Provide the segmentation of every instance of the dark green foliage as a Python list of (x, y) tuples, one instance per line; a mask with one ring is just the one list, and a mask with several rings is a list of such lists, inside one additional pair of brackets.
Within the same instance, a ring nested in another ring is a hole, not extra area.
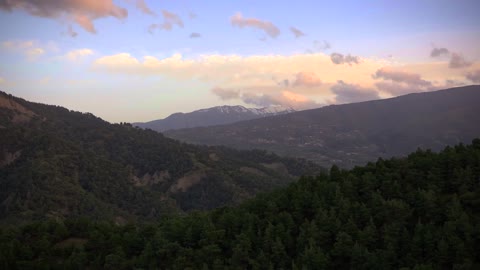
[(126, 220), (153, 219), (183, 210), (208, 209), (241, 202), (257, 193), (284, 186), (304, 174), (319, 173), (320, 167), (306, 161), (279, 157), (264, 151), (240, 151), (219, 147), (194, 146), (177, 142), (151, 130), (142, 130), (125, 123), (111, 124), (90, 114), (71, 111), (61, 107), (32, 103), (0, 92), (0, 223), (17, 223), (21, 221), (40, 220), (47, 218), (57, 218), (85, 216), (98, 220), (116, 220), (121, 223)]
[(68, 220), (64, 222), (38, 222), (21, 227), (0, 230), (0, 265), (5, 269), (14, 269), (45, 266), (53, 268), (172, 269), (480, 269), (480, 139), (475, 139), (471, 145), (450, 147), (438, 154), (420, 150), (403, 159), (382, 160), (349, 170), (343, 170), (333, 167), (329, 175), (323, 174), (316, 177), (305, 177), (285, 188), (261, 195), (234, 208), (223, 208), (207, 212), (193, 212), (186, 216), (165, 218), (153, 224), (117, 225), (86, 220)]

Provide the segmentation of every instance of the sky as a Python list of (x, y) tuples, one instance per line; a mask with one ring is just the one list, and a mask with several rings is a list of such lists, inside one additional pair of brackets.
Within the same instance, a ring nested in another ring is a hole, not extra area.
[(298, 110), (338, 104), (385, 98), (416, 92), (422, 92), (480, 83), (480, 0), (378, 0), (322, 1), (318, 0), (274, 1), (232, 0), (228, 1), (146, 0), (0, 0), (0, 90), (32, 101), (63, 106), (73, 110), (92, 113), (110, 122), (140, 122), (163, 118), (171, 114), (222, 105), (242, 105), (248, 107), (287, 106)]

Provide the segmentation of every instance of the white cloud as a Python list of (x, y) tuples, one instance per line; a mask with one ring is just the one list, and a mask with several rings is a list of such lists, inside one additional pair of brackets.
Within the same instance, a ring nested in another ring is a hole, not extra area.
[(86, 56), (91, 55), (94, 53), (93, 50), (84, 48), (85, 49), (80, 49), (72, 50), (65, 54), (65, 58), (70, 61), (77, 61)]
[(28, 59), (30, 60), (34, 60), (38, 58), (40, 56), (44, 54), (45, 54), (45, 50), (41, 48), (33, 48), (26, 50), (25, 53)]

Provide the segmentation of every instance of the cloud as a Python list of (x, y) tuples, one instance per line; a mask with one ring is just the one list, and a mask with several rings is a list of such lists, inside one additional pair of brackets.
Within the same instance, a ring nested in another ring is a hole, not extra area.
[(65, 58), (70, 61), (76, 61), (86, 56), (91, 55), (94, 53), (91, 49), (87, 49), (85, 48), (83, 49), (78, 49), (70, 51), (69, 52), (65, 54)]
[(472, 63), (467, 61), (463, 56), (463, 55), (456, 53), (451, 53), (451, 57), (449, 63), (449, 67), (452, 68), (464, 68), (472, 65)]
[(193, 12), (189, 12), (189, 19), (193, 19), (197, 18), (197, 14)]
[(125, 72), (128, 72), (129, 70), (133, 70), (137, 67), (136, 66), (140, 64), (140, 62), (129, 54), (127, 53), (123, 53), (119, 54), (110, 56), (105, 56), (100, 58), (95, 61), (95, 65), (103, 67), (112, 70), (112, 71), (117, 70), (121, 70)]
[(244, 103), (261, 107), (280, 106), (292, 108), (298, 110), (314, 108), (319, 107), (320, 105), (304, 96), (299, 94), (288, 91), (284, 91), (274, 94), (260, 94), (247, 92), (242, 94), (241, 98)]
[(473, 71), (466, 74), (466, 78), (471, 81), (475, 83), (480, 83), (480, 69)]
[(467, 85), (464, 82), (455, 80), (448, 79), (446, 80), (445, 81), (444, 86), (441, 86), (437, 89), (442, 89), (456, 87)]
[[(372, 81), (371, 75), (384, 64), (365, 59), (361, 64), (348, 69), (332, 63), (327, 55), (321, 53), (313, 54), (296, 54), (287, 56), (277, 55), (257, 55), (247, 56), (210, 54), (188, 59), (183, 58), (181, 54), (174, 54), (173, 56), (161, 59), (151, 56), (146, 56), (139, 60), (128, 53), (99, 57), (93, 64), (93, 68), (98, 71), (104, 71), (112, 73), (131, 75), (137, 74), (144, 75), (159, 75), (173, 77), (177, 79), (198, 79), (203, 80), (227, 87), (240, 88), (253, 84), (261, 86), (269, 86), (276, 85), (272, 78), (288, 79), (294, 83), (300, 67), (305, 74), (300, 75), (303, 80), (307, 73), (322, 74), (322, 80), (327, 83), (334, 83), (339, 79), (347, 77), (352, 80), (367, 80)], [(129, 65), (117, 65), (118, 60), (123, 63), (129, 62)], [(312, 91), (298, 86), (297, 92), (305, 90)]]
[(335, 99), (336, 103), (348, 103), (365, 101), (378, 99), (380, 98), (379, 93), (375, 90), (370, 88), (366, 88), (356, 84), (352, 84), (346, 83), (342, 80), (340, 80), (334, 85), (330, 89), (335, 95)]
[(448, 67), (454, 69), (458, 69), (468, 67), (472, 65), (473, 63), (466, 60), (462, 54), (454, 52), (452, 52), (446, 48), (434, 48), (431, 52), (430, 56), (432, 57), (449, 56), (450, 56), (449, 64)]
[(245, 27), (249, 27), (256, 28), (262, 30), (268, 35), (273, 38), (275, 38), (280, 34), (280, 30), (273, 23), (254, 18), (243, 18), (242, 14), (241, 13), (237, 13), (231, 17), (230, 21), (233, 26), (236, 26), (241, 28)]
[(155, 29), (159, 29), (168, 31), (172, 30), (174, 25), (176, 25), (181, 28), (185, 27), (183, 21), (180, 16), (174, 13), (170, 12), (166, 10), (162, 10), (162, 15), (164, 19), (164, 22), (160, 24), (151, 24), (148, 29), (149, 33), (153, 34), (153, 33)]
[(327, 41), (326, 40), (320, 41), (315, 40), (314, 43), (314, 47), (316, 50), (323, 51), (331, 48), (331, 44)]
[(447, 56), (451, 53), (450, 52), (447, 48), (433, 48), (430, 54), (430, 55), (433, 59), (434, 57)]
[(294, 81), (293, 86), (297, 87), (298, 86), (315, 87), (319, 86), (323, 83), (322, 82), (318, 76), (315, 73), (311, 72), (298, 72), (296, 76), (296, 80)]
[(201, 36), (201, 34), (194, 32), (192, 33), (191, 33), (189, 37), (192, 38), (200, 38)]
[(34, 41), (30, 40), (26, 41), (17, 41), (10, 40), (2, 42), (2, 48), (12, 50), (21, 50), (28, 49), (34, 47)]
[[(163, 58), (154, 57), (149, 55), (138, 58), (126, 53), (100, 57), (92, 62), (92, 71), (129, 76), (157, 76), (182, 81), (200, 82), (218, 86), (228, 89), (239, 89), (243, 92), (274, 94), (282, 90), (289, 90), (310, 97), (323, 102), (333, 97), (329, 87), (338, 81), (347, 78), (352, 82), (359, 82), (363, 85), (371, 84), (373, 87), (375, 82), (371, 75), (386, 64), (381, 61), (362, 58), (362, 62), (347, 69), (343, 66), (332, 63), (329, 56), (323, 53), (309, 54), (277, 55), (252, 55), (248, 56), (215, 54), (201, 55), (190, 58), (186, 58), (178, 54)], [(288, 85), (284, 82), (288, 81)]]
[(305, 33), (298, 29), (294, 27), (290, 27), (290, 31), (294, 34), (295, 38), (299, 38), (306, 35), (305, 34)]
[(46, 53), (45, 49), (44, 49), (40, 47), (36, 43), (36, 42), (30, 40), (26, 41), (17, 41), (9, 40), (1, 43), (1, 47), (4, 49), (12, 51), (17, 52), (23, 53), (27, 58), (29, 60), (34, 60), (38, 58), (40, 56)]
[(91, 33), (96, 33), (93, 21), (100, 18), (111, 17), (119, 19), (125, 19), (128, 15), (127, 10), (114, 4), (112, 0), (65, 0), (61, 1), (53, 0), (6, 0), (8, 1), (2, 0), (0, 3), (0, 9), (9, 12), (17, 9), (26, 11), (29, 15), (58, 20), (64, 20), (65, 18), (78, 24), (85, 30)]
[(154, 16), (156, 15), (146, 4), (144, 0), (137, 0), (136, 3), (136, 7), (144, 13), (150, 15)]
[(45, 50), (41, 48), (33, 48), (26, 50), (25, 53), (29, 60), (34, 60), (38, 57), (44, 54), (45, 54)]
[(168, 11), (166, 10), (162, 10), (162, 14), (164, 18), (165, 22), (172, 23), (170, 24), (176, 25), (182, 28), (184, 27), (183, 21), (182, 20), (179, 15), (176, 14)]
[(74, 31), (73, 27), (70, 25), (69, 25), (67, 30), (67, 34), (71, 37), (75, 37), (79, 34), (75, 31)]
[(332, 53), (330, 56), (332, 63), (337, 64), (348, 64), (350, 65), (355, 64), (359, 64), (360, 60), (358, 56), (353, 56), (349, 54), (348, 55), (344, 55), (339, 53)]
[(405, 83), (412, 86), (418, 86), (422, 87), (431, 86), (431, 82), (422, 79), (420, 75), (418, 74), (403, 71), (397, 70), (390, 68), (382, 68), (378, 70), (377, 70), (375, 74), (374, 73), (373, 78), (378, 79), (390, 80), (394, 82), (401, 83)]
[(217, 96), (222, 100), (227, 100), (236, 99), (240, 98), (240, 94), (238, 90), (234, 90), (221, 88), (220, 87), (216, 87), (211, 90), (211, 92)]
[(246, 104), (252, 105), (260, 107), (278, 106), (282, 106), (297, 109), (305, 109), (319, 107), (319, 104), (311, 100), (307, 97), (303, 95), (289, 91), (283, 90), (278, 92), (272, 93), (261, 93), (264, 92), (260, 89), (243, 89), (242, 93), (240, 90), (233, 89), (229, 89), (225, 88), (215, 87), (210, 91), (215, 95), (219, 97), (220, 99), (225, 101), (227, 100), (240, 99)]
[(418, 74), (413, 73), (395, 69), (386, 67), (384, 67), (376, 71), (376, 72), (372, 77), (375, 79), (382, 79), (387, 81), (377, 82), (376, 84), (377, 88), (393, 95), (401, 95), (409, 93), (416, 92), (430, 91), (435, 89), (433, 85), (430, 81), (425, 80)]

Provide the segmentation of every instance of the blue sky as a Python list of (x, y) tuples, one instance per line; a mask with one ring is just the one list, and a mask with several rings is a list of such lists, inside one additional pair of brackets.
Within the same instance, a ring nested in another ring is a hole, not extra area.
[[(371, 1), (207, 1), (72, 0), (56, 1), (12, 0), (0, 4), (0, 90), (31, 100), (64, 106), (75, 110), (91, 112), (111, 122), (156, 120), (178, 111), (186, 111), (226, 104), (239, 104), (251, 107), (279, 105), (303, 109), (338, 103), (353, 102), (376, 98), (384, 98), (414, 92), (427, 91), (480, 82), (480, 15), (480, 2), (463, 0)], [(432, 54), (434, 49), (441, 53)]]

